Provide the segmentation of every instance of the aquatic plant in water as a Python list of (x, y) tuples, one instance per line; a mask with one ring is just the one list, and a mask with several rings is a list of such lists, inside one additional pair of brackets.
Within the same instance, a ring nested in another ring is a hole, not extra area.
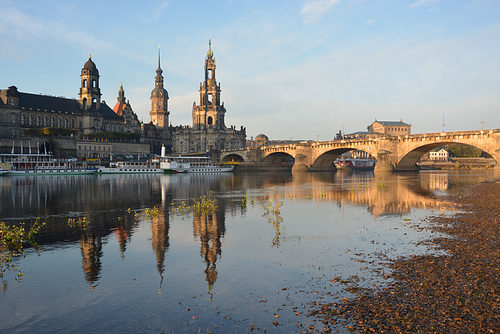
[(4, 276), (7, 271), (12, 271), (16, 273), (16, 280), (19, 281), (23, 275), (20, 268), (12, 263), (14, 258), (18, 256), (24, 256), (25, 252), (25, 246), (30, 245), (37, 251), (40, 249), (34, 238), (34, 237), (45, 223), (40, 223), (39, 218), (37, 218), (29, 231), (25, 227), (23, 222), (20, 226), (11, 227), (4, 223), (6, 222), (0, 221), (0, 274), (2, 291), (5, 291), (6, 287), (6, 283), (4, 280)]
[(281, 207), (283, 206), (283, 202), (279, 201), (275, 206), (271, 200), (265, 205), (263, 205), (264, 212), (262, 216), (268, 218), (268, 222), (272, 224), (276, 232), (274, 239), (273, 237), (272, 245), (278, 247), (280, 246), (281, 230), (281, 224), (283, 221), (281, 214)]

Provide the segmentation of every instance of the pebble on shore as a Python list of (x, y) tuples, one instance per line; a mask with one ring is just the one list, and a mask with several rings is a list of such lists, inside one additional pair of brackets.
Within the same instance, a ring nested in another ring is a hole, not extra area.
[(500, 333), (500, 181), (483, 183), (466, 188), (458, 195), (449, 198), (462, 212), (447, 216), (436, 216), (431, 218), (431, 229), (448, 235), (450, 237), (438, 237), (430, 242), (448, 255), (425, 255), (398, 259), (390, 262), (393, 282), (383, 289), (357, 289), (355, 298), (338, 303), (329, 303), (318, 305), (310, 312), (311, 316), (320, 317), (324, 324), (336, 324), (343, 322), (348, 329), (355, 332), (394, 333)]

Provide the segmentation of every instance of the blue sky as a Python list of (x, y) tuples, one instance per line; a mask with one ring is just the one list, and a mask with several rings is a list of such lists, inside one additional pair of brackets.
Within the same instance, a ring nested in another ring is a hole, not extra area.
[(192, 102), (199, 103), (198, 86), (204, 77), (203, 68), (210, 35), (217, 67), (216, 78), (220, 84), (226, 108), (226, 125), (246, 126), (248, 138), (264, 133), (272, 139), (310, 139), (329, 140), (343, 127), (346, 133), (362, 131), (375, 120), (401, 120), (412, 123), (412, 133), (441, 132), (444, 114), (446, 131), (500, 128), (500, 0), (265, 0), (182, 1), (0, 0), (0, 89), (13, 85), (23, 92), (78, 98), (81, 70), (90, 53), (99, 70), (102, 98), (113, 108), (121, 82), (134, 110), (144, 122), (149, 122), (150, 96), (156, 74), (158, 45), (161, 44), (161, 61), (166, 88), (169, 93), (170, 122), (174, 125), (191, 125)]

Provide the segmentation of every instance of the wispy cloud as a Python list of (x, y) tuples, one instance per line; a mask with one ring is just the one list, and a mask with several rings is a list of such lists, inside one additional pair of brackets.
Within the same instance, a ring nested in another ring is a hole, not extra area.
[(413, 8), (424, 6), (430, 5), (439, 1), (440, 0), (417, 0), (417, 1), (413, 3), (408, 7)]
[(333, 6), (338, 4), (341, 0), (315, 0), (311, 1), (308, 1), (304, 6), (301, 11), (301, 13), (304, 19), (304, 23), (311, 23), (319, 19)]

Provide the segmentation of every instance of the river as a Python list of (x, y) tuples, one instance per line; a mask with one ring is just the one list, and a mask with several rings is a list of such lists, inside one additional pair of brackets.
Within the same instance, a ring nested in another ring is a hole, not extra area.
[[(383, 286), (387, 281), (387, 258), (440, 251), (430, 248), (426, 241), (434, 235), (426, 228), (428, 216), (450, 214), (451, 208), (444, 195), (494, 177), (493, 171), (443, 172), (424, 172), (408, 174), (380, 174), (340, 171), (336, 173), (247, 173), (160, 175), (117, 175), (0, 177), (0, 219), (10, 225), (31, 224), (37, 219), (45, 224), (36, 237), (42, 251), (28, 249), (25, 256), (16, 258), (15, 263), (24, 274), (19, 282), (9, 270), (3, 278), (0, 296), (0, 332), (19, 333), (52, 332), (119, 333), (123, 332), (180, 333), (294, 333), (322, 331), (322, 324), (305, 315), (315, 302), (335, 301), (352, 296), (331, 282), (339, 278), (363, 286)], [(344, 331), (340, 325), (335, 331)], [(199, 210), (193, 205), (200, 202)]]

